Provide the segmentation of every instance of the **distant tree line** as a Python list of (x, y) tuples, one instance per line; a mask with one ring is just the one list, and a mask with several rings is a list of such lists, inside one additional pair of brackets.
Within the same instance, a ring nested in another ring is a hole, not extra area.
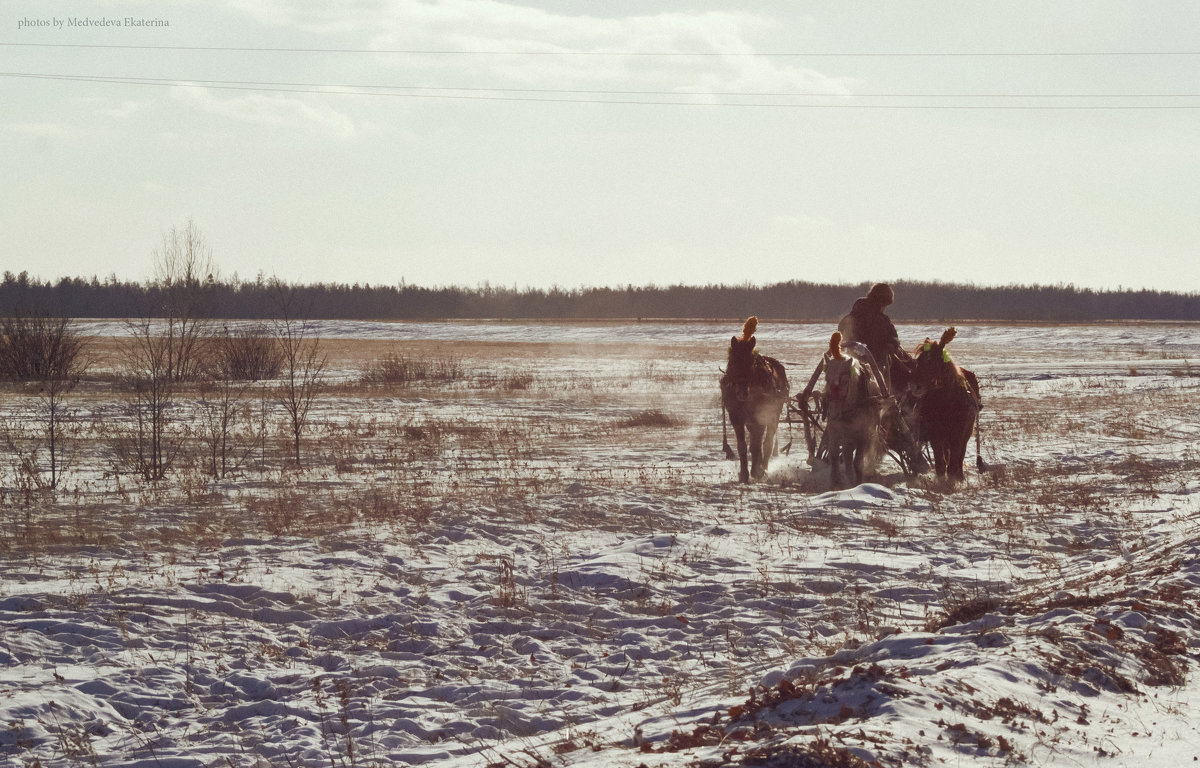
[[(386, 285), (323, 283), (285, 286), (309, 319), (508, 319), (741, 318), (753, 314), (778, 320), (829, 321), (840, 317), (870, 286), (789, 281), (771, 285), (639, 286), (578, 288), (424, 287), (406, 284)], [(955, 320), (1022, 321), (1200, 320), (1200, 294), (1145, 290), (1100, 291), (1072, 286), (1013, 285), (998, 287), (915, 281), (893, 282), (897, 299), (888, 312), (897, 321)], [(159, 280), (145, 284), (110, 278), (63, 278), (53, 283), (6, 271), (0, 284), (0, 317), (34, 306), (65, 317), (86, 318), (162, 317), (171, 303), (170, 287)], [(276, 316), (281, 282), (261, 277), (253, 281), (209, 279), (203, 286), (209, 317), (264, 319)]]

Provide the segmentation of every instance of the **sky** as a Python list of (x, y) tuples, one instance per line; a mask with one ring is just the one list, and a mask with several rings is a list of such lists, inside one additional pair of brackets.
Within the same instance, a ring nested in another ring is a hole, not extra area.
[(165, 231), (195, 223), (225, 278), (277, 277), (292, 282), (541, 287), (912, 280), (1200, 291), (1200, 45), (1200, 3), (1105, 0), (885, 2), (591, 2), (230, 0), (97, 2), (0, 1), (0, 269), (48, 279), (71, 276), (148, 280)]

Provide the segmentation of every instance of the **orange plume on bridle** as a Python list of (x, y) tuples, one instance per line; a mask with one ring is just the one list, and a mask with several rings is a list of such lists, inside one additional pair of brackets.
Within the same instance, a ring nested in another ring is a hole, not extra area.
[(757, 316), (750, 316), (745, 322), (742, 333), (741, 338), (743, 341), (751, 338), (757, 328), (758, 320)]
[(829, 354), (834, 358), (841, 359), (843, 356), (840, 348), (842, 339), (842, 335), (840, 331), (835, 331), (832, 335), (830, 341)]

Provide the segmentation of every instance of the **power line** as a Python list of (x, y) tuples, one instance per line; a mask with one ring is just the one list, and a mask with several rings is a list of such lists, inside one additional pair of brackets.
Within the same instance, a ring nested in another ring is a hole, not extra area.
[(216, 80), (189, 78), (157, 78), (133, 76), (0, 72), (0, 76), (141, 84), (228, 86), (275, 88), (313, 89), (314, 93), (329, 93), (328, 89), (355, 89), (409, 91), (567, 94), (726, 97), (864, 98), (996, 99), (1133, 99), (1200, 98), (1200, 93), (933, 93), (928, 92), (894, 93), (863, 92), (859, 93), (843, 93), (800, 91), (703, 91), (667, 90), (520, 88), (461, 86), (397, 85), (353, 83), (321, 83), (284, 81)]
[[(469, 91), (486, 94), (529, 94), (632, 95), (714, 97), (743, 97), (846, 98), (967, 99), (1045, 99), (1056, 98), (1079, 99), (1161, 99), (1200, 98), (1200, 94), (854, 94), (848, 95), (787, 92), (685, 92), (663, 91), (604, 91), (573, 89), (448, 88), (425, 86), (348, 85), (175, 79), (8, 72), (0, 72), (0, 77), (58, 81), (242, 91), (428, 99), (663, 106), (798, 108), (805, 109), (910, 109), (1037, 110), (1133, 110), (1200, 109), (1200, 104), (1099, 104), (1095, 105), (939, 104), (867, 104), (842, 101), (831, 103), (712, 102), (700, 101), (629, 99), (557, 98), (539, 96), (483, 95), (429, 91)], [(400, 90), (420, 90), (420, 93), (405, 93)]]
[(975, 51), (968, 52), (938, 51), (919, 52), (849, 51), (712, 52), (640, 51), (502, 50), (389, 49), (274, 47), (154, 45), (0, 42), (0, 46), (15, 47), (97, 49), (200, 51), (231, 52), (382, 54), (451, 56), (456, 55), (479, 56), (571, 56), (654, 57), (954, 57), (1121, 57), (1144, 56), (1200, 56), (1200, 50), (1160, 51)]

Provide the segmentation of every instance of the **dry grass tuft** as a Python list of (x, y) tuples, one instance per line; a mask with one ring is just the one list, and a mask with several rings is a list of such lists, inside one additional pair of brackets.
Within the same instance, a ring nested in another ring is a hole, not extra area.
[(463, 380), (466, 376), (466, 371), (460, 359), (445, 357), (422, 358), (390, 353), (381, 359), (375, 360), (361, 372), (360, 381), (365, 384), (399, 386), (418, 384), (430, 384), (451, 383)]
[(647, 409), (620, 420), (618, 426), (629, 428), (639, 427), (650, 428), (670, 428), (684, 425), (683, 420), (657, 409)]

